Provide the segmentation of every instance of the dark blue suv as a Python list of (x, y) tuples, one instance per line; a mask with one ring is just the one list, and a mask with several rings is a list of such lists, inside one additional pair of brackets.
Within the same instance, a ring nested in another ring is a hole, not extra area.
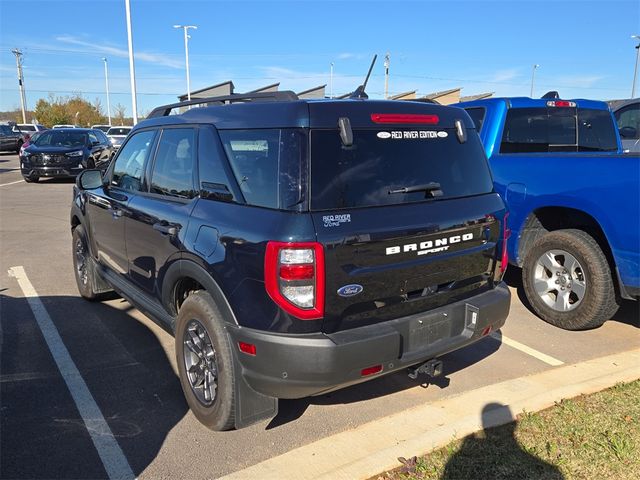
[(213, 430), (237, 428), (277, 414), (277, 399), (317, 395), (403, 369), (438, 374), (436, 357), (468, 345), (502, 326), (509, 312), (510, 293), (501, 280), (506, 266), (505, 238), (508, 234), (504, 204), (493, 188), (489, 167), (473, 123), (464, 110), (415, 102), (359, 100), (298, 100), (291, 91), (272, 94), (220, 97), (160, 107), (135, 127), (106, 171), (86, 170), (77, 180), (71, 214), (75, 273), (80, 295), (94, 301), (113, 289), (175, 336), (180, 379), (187, 401), (198, 419)]

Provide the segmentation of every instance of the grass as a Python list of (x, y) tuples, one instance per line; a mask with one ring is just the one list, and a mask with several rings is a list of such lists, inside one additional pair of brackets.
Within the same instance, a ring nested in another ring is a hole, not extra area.
[(395, 470), (376, 476), (374, 480), (469, 479), (613, 479), (640, 479), (640, 380), (619, 385), (598, 393), (561, 401), (549, 409), (536, 413), (522, 412), (514, 422), (498, 427), (487, 429), (462, 439), (455, 439), (448, 445), (421, 457), (399, 458), (400, 466)]

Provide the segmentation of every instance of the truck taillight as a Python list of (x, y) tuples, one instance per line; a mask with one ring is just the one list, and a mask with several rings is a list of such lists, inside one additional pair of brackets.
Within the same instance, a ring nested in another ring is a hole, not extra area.
[(508, 261), (507, 242), (511, 234), (511, 230), (508, 227), (508, 222), (509, 212), (506, 212), (504, 216), (503, 222), (502, 243), (502, 253), (501, 258), (500, 273), (503, 274), (506, 270), (508, 265)]
[(322, 245), (316, 242), (277, 242), (271, 241), (267, 243), (265, 258), (265, 286), (268, 294), (283, 310), (302, 320), (309, 320), (322, 318), (324, 314), (324, 253)]
[(547, 106), (550, 107), (576, 107), (576, 103), (571, 101), (559, 100), (555, 100), (557, 101), (547, 101)]

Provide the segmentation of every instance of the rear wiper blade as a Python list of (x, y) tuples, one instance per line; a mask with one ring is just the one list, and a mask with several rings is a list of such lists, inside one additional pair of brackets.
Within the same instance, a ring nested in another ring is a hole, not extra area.
[(426, 184), (403, 187), (399, 189), (393, 190), (389, 190), (387, 194), (397, 194), (404, 193), (419, 192), (424, 191), (426, 195), (424, 196), (430, 195), (433, 197), (438, 197), (443, 196), (440, 183), (436, 182), (431, 182)]

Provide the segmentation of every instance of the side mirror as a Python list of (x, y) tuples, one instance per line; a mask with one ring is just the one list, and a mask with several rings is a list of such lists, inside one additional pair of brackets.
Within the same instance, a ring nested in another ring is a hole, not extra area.
[(92, 147), (99, 145), (101, 143), (98, 141), (92, 141), (91, 144)]
[(90, 170), (85, 170), (78, 175), (76, 182), (77, 187), (83, 190), (89, 190), (94, 189), (99, 187), (103, 185), (102, 172), (97, 169), (88, 169)]
[(638, 138), (638, 133), (636, 128), (628, 126), (624, 127), (619, 130), (620, 134), (621, 137), (626, 138), (635, 139), (633, 138)]

